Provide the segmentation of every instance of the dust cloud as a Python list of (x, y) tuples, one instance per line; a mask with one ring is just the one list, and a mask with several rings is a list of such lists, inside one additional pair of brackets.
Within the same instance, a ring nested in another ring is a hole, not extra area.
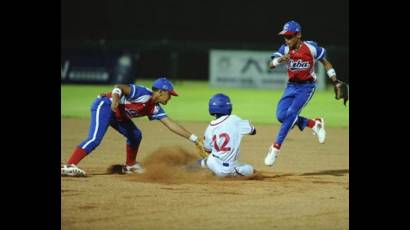
[[(170, 147), (162, 147), (151, 153), (147, 157), (140, 162), (145, 169), (144, 174), (136, 174), (130, 175), (129, 179), (133, 181), (168, 183), (172, 184), (175, 183), (206, 183), (210, 181), (227, 180), (263, 180), (263, 178), (258, 172), (249, 177), (225, 178), (220, 178), (213, 175), (210, 170), (201, 168), (198, 162), (199, 158), (192, 152), (178, 146), (174, 146)], [(113, 165), (107, 170), (112, 173), (120, 173), (121, 165)]]

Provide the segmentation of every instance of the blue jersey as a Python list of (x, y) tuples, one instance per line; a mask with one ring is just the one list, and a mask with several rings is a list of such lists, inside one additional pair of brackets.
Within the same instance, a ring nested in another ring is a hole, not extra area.
[[(115, 116), (117, 120), (131, 119), (137, 117), (147, 116), (151, 120), (159, 120), (167, 116), (166, 112), (163, 109), (159, 104), (160, 103), (155, 103), (152, 99), (152, 91), (144, 86), (132, 84), (130, 84), (131, 91), (129, 95), (123, 95), (120, 99), (117, 111), (116, 110)], [(111, 99), (111, 92), (107, 96)]]

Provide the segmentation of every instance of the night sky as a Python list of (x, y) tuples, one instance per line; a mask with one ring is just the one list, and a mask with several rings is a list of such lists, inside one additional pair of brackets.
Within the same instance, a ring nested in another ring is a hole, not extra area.
[(348, 1), (329, 1), (315, 0), (305, 1), (243, 0), (206, 1), (192, 0), (158, 1), (123, 1), (107, 0), (91, 1), (61, 0), (61, 27), (62, 40), (106, 39), (111, 40), (153, 40), (198, 41), (225, 42), (270, 42), (277, 39), (282, 40), (277, 34), (286, 21), (293, 19), (299, 22), (302, 26), (303, 37), (307, 40), (314, 40), (325, 45), (348, 46)]

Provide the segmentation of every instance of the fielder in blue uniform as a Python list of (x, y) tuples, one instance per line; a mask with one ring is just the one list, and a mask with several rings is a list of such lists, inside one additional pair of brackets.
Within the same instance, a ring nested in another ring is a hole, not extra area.
[(131, 118), (147, 116), (151, 120), (158, 120), (173, 132), (192, 141), (197, 145), (202, 146), (202, 142), (199, 141), (197, 136), (191, 133), (171, 119), (168, 116), (160, 104), (166, 105), (172, 96), (178, 96), (171, 82), (164, 77), (156, 80), (153, 84), (151, 89), (144, 86), (134, 84), (126, 85), (115, 85), (112, 92), (101, 94), (93, 103), (91, 107), (91, 122), (88, 136), (81, 144), (76, 147), (66, 165), (61, 168), (61, 176), (86, 176), (85, 171), (76, 166), (83, 158), (91, 153), (101, 142), (109, 126), (110, 126), (126, 138), (126, 162), (123, 168), (123, 173), (143, 173), (144, 169), (136, 160), (138, 149), (142, 139), (142, 134), (139, 128), (132, 122)]
[(272, 166), (278, 155), (281, 147), (288, 133), (295, 125), (302, 131), (307, 127), (312, 128), (313, 134), (317, 136), (319, 143), (324, 143), (326, 138), (325, 125), (324, 119), (320, 117), (313, 119), (300, 116), (301, 111), (307, 104), (314, 94), (316, 87), (316, 76), (314, 68), (315, 62), (319, 61), (323, 64), (328, 76), (334, 84), (338, 87), (339, 82), (336, 77), (336, 73), (330, 62), (326, 58), (326, 50), (315, 42), (302, 40), (302, 30), (300, 24), (294, 21), (289, 21), (284, 25), (282, 30), (278, 35), (283, 35), (285, 42), (277, 51), (273, 53), (271, 57), (272, 61), (269, 63), (269, 67), (273, 69), (281, 63), (285, 63), (287, 67), (289, 80), (286, 88), (281, 98), (278, 103), (276, 111), (276, 116), (281, 125), (275, 141), (270, 147), (264, 162), (266, 166)]

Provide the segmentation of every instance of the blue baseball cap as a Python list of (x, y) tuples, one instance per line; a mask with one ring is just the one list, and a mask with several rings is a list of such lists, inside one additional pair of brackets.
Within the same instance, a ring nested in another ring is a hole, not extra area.
[(161, 77), (154, 81), (152, 87), (157, 89), (162, 90), (168, 91), (171, 95), (175, 96), (179, 96), (178, 95), (174, 89), (173, 85), (167, 78), (163, 77)]
[(296, 33), (300, 33), (301, 32), (301, 28), (300, 24), (293, 20), (288, 22), (283, 26), (283, 30), (278, 34), (281, 35), (292, 35)]

